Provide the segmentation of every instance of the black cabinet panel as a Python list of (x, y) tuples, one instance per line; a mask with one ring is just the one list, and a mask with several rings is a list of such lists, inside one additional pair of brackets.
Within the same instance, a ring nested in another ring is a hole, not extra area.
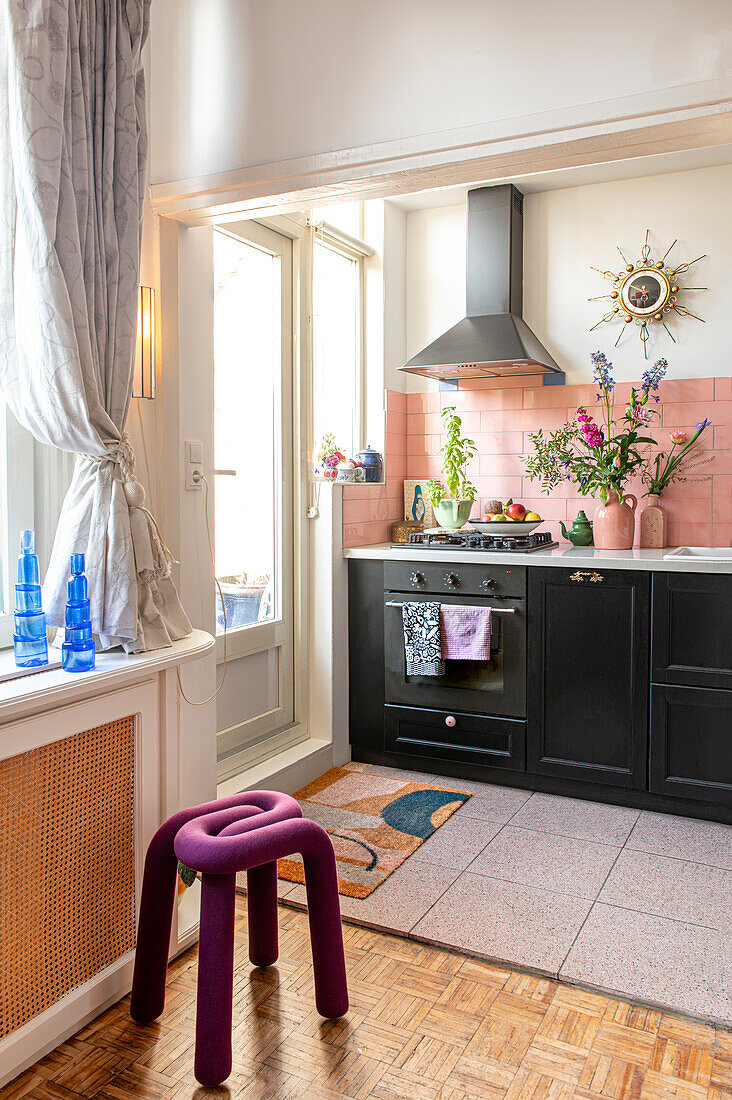
[(382, 561), (354, 560), (348, 563), (349, 671), (349, 737), (352, 744), (375, 750), (383, 749), (384, 663), (384, 634), (383, 565)]
[(490, 717), (432, 709), (386, 705), (384, 709), (385, 749), (391, 752), (440, 760), (459, 761), (512, 770), (523, 770), (525, 763), (526, 722), (519, 720)]
[(529, 771), (639, 789), (646, 787), (649, 661), (648, 632), (650, 578), (646, 573), (615, 570), (577, 570), (533, 567), (529, 570), (528, 753)]
[(658, 573), (653, 577), (653, 615), (652, 678), (653, 682), (728, 689), (732, 689), (732, 576), (720, 574)]
[(652, 792), (714, 802), (720, 805), (732, 806), (732, 692), (699, 688), (653, 685), (651, 700), (651, 749), (650, 788)]

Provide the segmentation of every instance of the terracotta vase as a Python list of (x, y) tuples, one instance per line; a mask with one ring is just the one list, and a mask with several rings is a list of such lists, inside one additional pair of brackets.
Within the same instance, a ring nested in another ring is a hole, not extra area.
[(637, 499), (631, 494), (625, 494), (621, 502), (616, 492), (610, 488), (606, 505), (600, 503), (595, 511), (593, 524), (594, 544), (596, 549), (617, 550), (624, 550), (632, 548), (635, 534), (635, 510), (637, 506)]
[(645, 548), (661, 549), (667, 545), (667, 515), (661, 504), (661, 496), (654, 494), (648, 494), (647, 499), (648, 503), (643, 507), (640, 517), (640, 547)]

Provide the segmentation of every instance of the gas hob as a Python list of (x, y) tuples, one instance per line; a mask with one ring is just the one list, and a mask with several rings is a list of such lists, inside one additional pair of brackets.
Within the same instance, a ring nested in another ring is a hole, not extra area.
[(559, 544), (552, 539), (551, 532), (535, 532), (524, 535), (491, 535), (476, 531), (450, 533), (442, 531), (434, 533), (426, 532), (414, 532), (409, 534), (407, 543), (394, 546), (400, 549), (411, 546), (434, 550), (507, 551), (525, 553), (556, 548)]

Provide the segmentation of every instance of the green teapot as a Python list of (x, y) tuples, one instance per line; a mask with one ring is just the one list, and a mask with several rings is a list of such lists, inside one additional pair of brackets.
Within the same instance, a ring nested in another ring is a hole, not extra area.
[(571, 542), (576, 546), (588, 546), (593, 545), (593, 530), (591, 521), (588, 520), (584, 511), (580, 510), (569, 531), (565, 527), (564, 523), (560, 520), (560, 526), (562, 531), (563, 537)]

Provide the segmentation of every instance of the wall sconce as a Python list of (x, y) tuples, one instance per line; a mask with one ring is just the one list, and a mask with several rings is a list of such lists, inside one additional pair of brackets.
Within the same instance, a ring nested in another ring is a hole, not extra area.
[(153, 287), (139, 286), (137, 339), (132, 392), (132, 397), (151, 399), (155, 397), (155, 293)]

